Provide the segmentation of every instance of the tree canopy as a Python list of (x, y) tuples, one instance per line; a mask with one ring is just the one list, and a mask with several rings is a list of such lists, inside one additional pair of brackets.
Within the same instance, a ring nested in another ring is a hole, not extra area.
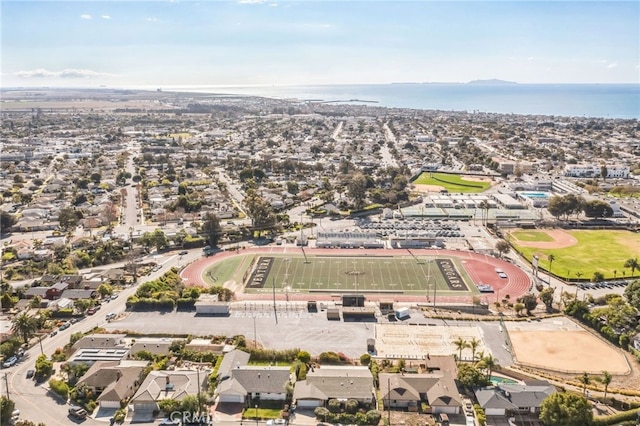
[(550, 426), (582, 426), (590, 424), (593, 418), (592, 409), (587, 399), (583, 396), (572, 393), (564, 392), (557, 392), (546, 398), (542, 403), (541, 407), (540, 420)]
[(629, 304), (638, 310), (640, 310), (640, 280), (636, 280), (628, 284), (626, 288), (625, 287), (624, 295), (627, 300)]
[(219, 218), (215, 214), (208, 212), (203, 216), (203, 222), (201, 226), (201, 230), (206, 240), (208, 245), (212, 247), (216, 247), (220, 238), (221, 234), (221, 228)]

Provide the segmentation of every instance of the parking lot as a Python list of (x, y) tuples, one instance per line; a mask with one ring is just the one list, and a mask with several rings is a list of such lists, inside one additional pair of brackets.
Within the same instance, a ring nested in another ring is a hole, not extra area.
[(415, 219), (397, 220), (389, 220), (381, 222), (361, 221), (357, 222), (357, 226), (363, 230), (368, 230), (375, 231), (379, 237), (401, 234), (405, 234), (410, 231), (417, 234), (424, 233), (432, 236), (446, 238), (461, 238), (465, 236), (458, 223), (453, 221), (429, 220), (414, 218)]
[(277, 311), (277, 319), (272, 307), (261, 310), (248, 311), (233, 309), (230, 316), (226, 317), (196, 316), (194, 312), (172, 312), (168, 313), (152, 312), (132, 312), (125, 315), (122, 319), (103, 324), (108, 331), (135, 331), (142, 334), (157, 335), (229, 336), (244, 335), (250, 345), (254, 339), (259, 345), (278, 350), (301, 348), (313, 354), (319, 354), (326, 351), (341, 352), (350, 357), (356, 358), (366, 352), (366, 340), (374, 337), (374, 328), (372, 323), (327, 321), (325, 312), (311, 313), (299, 310)]

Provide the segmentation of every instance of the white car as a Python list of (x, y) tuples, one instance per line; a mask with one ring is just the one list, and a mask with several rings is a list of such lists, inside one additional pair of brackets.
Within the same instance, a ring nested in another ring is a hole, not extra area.
[(268, 420), (266, 423), (266, 426), (273, 426), (286, 425), (286, 421), (283, 419), (276, 419), (272, 420)]

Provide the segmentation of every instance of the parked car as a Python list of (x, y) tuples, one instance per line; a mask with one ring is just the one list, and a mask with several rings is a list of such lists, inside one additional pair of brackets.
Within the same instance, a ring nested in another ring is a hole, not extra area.
[(87, 315), (92, 315), (96, 313), (97, 309), (95, 308), (91, 308), (87, 310)]
[(3, 368), (8, 368), (14, 366), (17, 362), (18, 358), (15, 356), (13, 356), (9, 358), (2, 364)]
[(88, 414), (86, 410), (84, 408), (76, 406), (73, 406), (68, 409), (69, 416), (73, 417), (77, 419), (84, 419), (86, 418)]

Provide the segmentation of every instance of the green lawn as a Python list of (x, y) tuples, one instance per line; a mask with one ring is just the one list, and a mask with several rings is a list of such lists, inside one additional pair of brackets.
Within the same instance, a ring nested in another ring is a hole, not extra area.
[(537, 231), (523, 230), (515, 231), (509, 234), (521, 241), (542, 242), (551, 242), (555, 240), (551, 236), (544, 232)]
[(451, 174), (427, 172), (424, 172), (416, 179), (412, 183), (416, 184), (437, 185), (442, 187), (451, 193), (474, 193), (483, 192), (491, 186), (490, 182), (470, 180), (466, 179), (460, 175), (456, 174)]
[[(551, 273), (569, 280), (576, 279), (579, 272), (581, 279), (590, 279), (595, 272), (600, 272), (608, 279), (630, 277), (631, 271), (622, 267), (627, 259), (640, 257), (640, 235), (628, 231), (610, 230), (576, 230), (568, 232), (578, 240), (578, 244), (570, 247), (559, 249), (543, 249), (517, 246), (515, 239), (511, 241), (520, 253), (530, 260), (532, 259), (534, 254), (539, 256), (539, 268), (549, 270), (548, 254), (553, 254), (555, 258), (551, 265)], [(640, 275), (640, 271), (636, 271), (635, 276)]]
[(305, 263), (303, 256), (289, 255), (274, 255), (272, 256), (263, 256), (257, 259), (273, 259), (270, 268), (264, 273), (263, 286), (253, 288), (246, 286), (245, 293), (271, 293), (274, 287), (277, 293), (312, 293), (317, 292), (330, 293), (334, 292), (339, 293), (349, 292), (414, 294), (426, 295), (428, 290), (431, 295), (435, 282), (437, 295), (464, 295), (479, 294), (473, 282), (457, 259), (451, 259), (458, 273), (467, 286), (467, 290), (450, 290), (433, 258), (425, 259), (408, 256), (395, 257), (377, 256), (343, 257), (317, 256), (308, 256), (309, 262)]
[(202, 277), (208, 285), (221, 285), (226, 281), (233, 279), (239, 282), (242, 280), (242, 274), (248, 267), (254, 256), (252, 254), (248, 256), (234, 256), (221, 262), (216, 262), (207, 268), (203, 277)]

